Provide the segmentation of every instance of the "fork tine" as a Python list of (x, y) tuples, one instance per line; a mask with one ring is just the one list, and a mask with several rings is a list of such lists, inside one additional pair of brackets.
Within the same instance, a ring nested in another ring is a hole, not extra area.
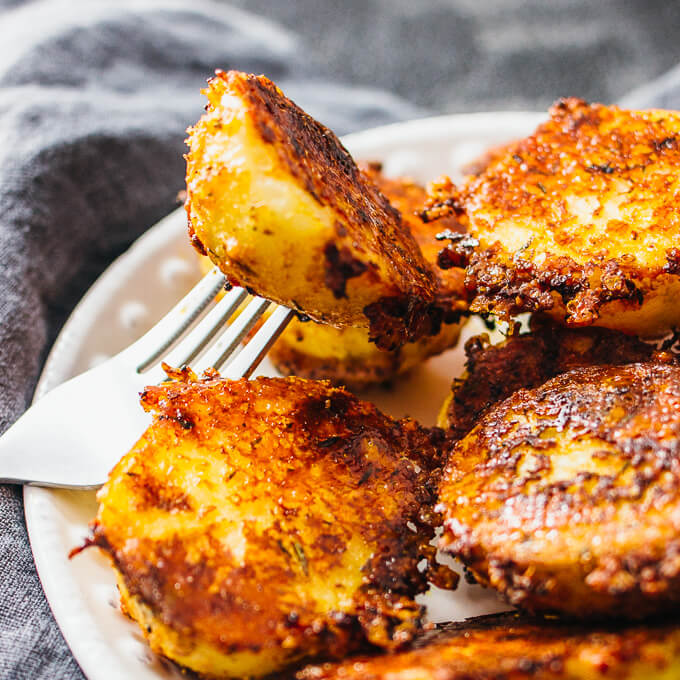
[(233, 353), (240, 343), (266, 310), (271, 303), (263, 298), (255, 297), (233, 322), (229, 325), (224, 333), (197, 363), (194, 369), (197, 374), (209, 368), (219, 369), (222, 365)]
[(133, 345), (135, 352), (144, 350), (146, 358), (137, 363), (136, 370), (138, 374), (150, 368), (169, 347), (178, 339), (215, 297), (226, 282), (226, 277), (215, 267), (153, 327)]
[(225, 324), (248, 295), (247, 291), (239, 287), (234, 287), (216, 305), (164, 360), (171, 366), (180, 367), (189, 364)]
[(232, 379), (245, 378), (249, 377), (278, 337), (283, 331), (294, 314), (294, 312), (286, 307), (278, 306), (267, 320), (246, 345), (227, 366), (223, 376)]

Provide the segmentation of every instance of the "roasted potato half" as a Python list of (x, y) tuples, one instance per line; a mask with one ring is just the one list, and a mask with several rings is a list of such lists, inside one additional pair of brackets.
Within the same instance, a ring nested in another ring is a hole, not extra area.
[(624, 627), (614, 624), (598, 627), (566, 624), (553, 620), (532, 619), (509, 613), (472, 619), (460, 624), (449, 624), (421, 638), (409, 650), (386, 656), (352, 658), (339, 664), (330, 663), (306, 668), (297, 675), (299, 680), (668, 680), (680, 676), (680, 625), (676, 622), (663, 622), (637, 627)]
[(537, 387), (553, 377), (578, 367), (616, 365), (647, 361), (653, 359), (668, 363), (677, 361), (678, 354), (673, 337), (666, 343), (651, 344), (620, 332), (596, 327), (572, 329), (556, 324), (548, 319), (535, 316), (531, 320), (530, 332), (521, 334), (515, 332), (501, 343), (491, 344), (487, 334), (470, 338), (466, 344), (466, 370), (461, 378), (454, 379), (451, 392), (441, 409), (438, 425), (447, 430), (452, 438), (459, 439), (470, 431), (488, 408), (503, 400), (519, 389)]
[(427, 588), (427, 576), (419, 562), (425, 557), (438, 581), (454, 587), (456, 577), (434, 564), (434, 472), (439, 465), (439, 454), (432, 436), (411, 420), (395, 421), (381, 414), (374, 406), (326, 383), (295, 378), (228, 381), (212, 376), (197, 381), (185, 370), (176, 381), (145, 389), (142, 405), (154, 414), (153, 424), (113, 471), (98, 495), (99, 509), (92, 526), (92, 542), (109, 556), (117, 573), (123, 610), (139, 625), (153, 650), (209, 678), (262, 676), (319, 653), (338, 658), (361, 647), (393, 649), (405, 644), (420, 628), (422, 612), (412, 597)]
[(227, 274), (230, 280), (319, 321), (339, 327), (356, 326), (370, 329), (371, 339), (387, 350), (439, 330), (442, 314), (431, 307), (435, 297), (435, 278), (398, 212), (359, 168), (334, 134), (295, 105), (267, 78), (233, 71), (216, 73), (203, 93), (209, 98), (206, 113), (188, 133), (186, 208), (192, 242)]
[(649, 362), (610, 367), (578, 368), (551, 379), (536, 389), (520, 390), (485, 413), (476, 427), (453, 447), (441, 484), (439, 509), (446, 515), (440, 547), (461, 560), (480, 583), (497, 588), (512, 604), (533, 612), (549, 612), (577, 618), (614, 617), (637, 619), (677, 608), (680, 598), (680, 366)]
[(680, 113), (660, 110), (632, 111), (567, 98), (552, 106), (549, 120), (528, 137), (510, 146), (506, 153), (492, 159), (484, 171), (458, 188), (445, 181), (433, 187), (429, 217), (454, 212), (464, 221), (472, 238), (453, 240), (442, 256), (442, 265), (467, 263), (467, 286), (473, 296), (472, 311), (510, 317), (524, 311), (545, 311), (561, 323), (573, 326), (602, 326), (642, 336), (654, 336), (680, 325), (680, 232)]

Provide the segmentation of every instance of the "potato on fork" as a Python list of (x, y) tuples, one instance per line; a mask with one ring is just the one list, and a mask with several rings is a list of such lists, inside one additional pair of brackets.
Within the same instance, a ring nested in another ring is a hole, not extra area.
[(186, 207), (193, 243), (227, 274), (231, 282), (300, 312), (317, 321), (338, 327), (355, 326), (370, 329), (371, 338), (382, 348), (391, 349), (439, 330), (442, 313), (435, 307), (436, 278), (397, 211), (359, 168), (334, 134), (295, 105), (266, 77), (218, 71), (204, 92), (209, 100), (206, 113), (189, 132), (188, 142)]

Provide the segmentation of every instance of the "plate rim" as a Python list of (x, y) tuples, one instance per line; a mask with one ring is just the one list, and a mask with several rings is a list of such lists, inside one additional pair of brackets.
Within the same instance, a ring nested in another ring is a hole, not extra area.
[[(53, 490), (25, 485), (23, 489), (24, 510), (27, 532), (35, 566), (44, 595), (63, 638), (87, 680), (105, 680), (114, 676), (102, 671), (96, 653), (89, 653), (88, 644), (77, 624), (77, 605), (64, 595), (63, 583), (58, 572), (49, 568), (49, 555), (54, 545), (42, 531), (39, 515), (40, 504)], [(63, 358), (68, 353), (79, 328), (86, 323), (88, 311), (106, 291), (115, 289), (121, 273), (144, 253), (152, 245), (169, 239), (173, 229), (178, 229), (177, 223), (185, 208), (179, 207), (169, 213), (131, 243), (127, 250), (111, 262), (88, 289), (65, 321), (44, 362), (35, 390), (33, 400), (37, 399), (64, 379), (58, 376)], [(450, 134), (451, 129), (484, 130), (487, 135), (492, 122), (500, 130), (517, 126), (528, 128), (545, 120), (547, 113), (534, 111), (484, 111), (475, 113), (447, 114), (414, 119), (371, 128), (341, 136), (341, 142), (351, 150), (375, 143), (376, 135), (381, 138), (380, 145), (387, 146), (408, 139), (410, 143)]]

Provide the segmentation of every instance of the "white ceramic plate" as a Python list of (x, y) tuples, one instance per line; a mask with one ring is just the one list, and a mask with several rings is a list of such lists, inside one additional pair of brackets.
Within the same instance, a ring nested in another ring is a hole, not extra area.
[[(181, 676), (173, 666), (156, 658), (148, 649), (137, 627), (120, 614), (112, 570), (96, 550), (89, 550), (68, 561), (68, 551), (82, 543), (96, 510), (94, 492), (58, 491), (26, 487), (24, 496), (28, 528), (37, 568), (51, 608), (72, 651), (89, 680), (148, 680)], [(196, 257), (186, 241), (184, 210), (176, 211), (153, 227), (105, 271), (77, 307), (63, 329), (49, 357), (36, 392), (37, 396), (122, 349), (146, 331), (199, 277)], [(486, 148), (528, 134), (542, 117), (536, 113), (485, 113), (424, 119), (358, 133), (343, 140), (357, 159), (382, 160), (387, 175), (409, 175), (424, 183), (444, 173), (457, 177), (461, 167), (481, 154)], [(425, 363), (389, 391), (375, 388), (364, 395), (394, 416), (410, 415), (431, 425), (455, 375), (460, 375), (463, 362), (463, 340), (482, 329), (474, 320), (467, 327), (459, 347)], [(507, 608), (494, 594), (462, 582), (456, 593), (430, 592), (423, 597), (432, 620), (456, 620)], [(259, 373), (277, 375), (266, 359)]]

